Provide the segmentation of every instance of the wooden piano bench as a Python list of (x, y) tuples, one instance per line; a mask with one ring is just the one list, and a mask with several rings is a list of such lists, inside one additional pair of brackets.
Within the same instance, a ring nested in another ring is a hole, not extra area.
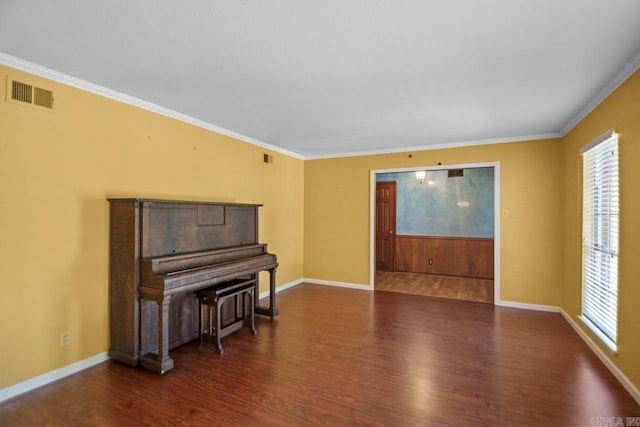
[[(222, 338), (240, 329), (244, 326), (248, 327), (254, 335), (257, 333), (254, 320), (255, 279), (236, 279), (196, 291), (195, 295), (199, 302), (199, 336), (200, 340), (199, 347), (206, 341), (213, 340), (220, 355), (224, 352), (221, 342)], [(234, 299), (234, 317), (231, 323), (223, 325), (222, 308), (223, 303), (232, 298)], [(204, 331), (202, 325), (203, 307), (207, 307), (206, 314), (207, 324)]]

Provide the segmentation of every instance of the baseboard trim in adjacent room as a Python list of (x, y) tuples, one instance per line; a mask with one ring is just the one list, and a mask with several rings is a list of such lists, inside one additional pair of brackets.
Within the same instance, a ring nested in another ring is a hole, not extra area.
[(495, 302), (496, 307), (497, 306), (516, 308), (530, 310), (541, 311), (559, 313), (560, 311), (560, 307), (554, 306), (535, 304), (524, 303), (509, 301), (500, 300)]
[(562, 309), (561, 308), (560, 313), (563, 317), (590, 348), (615, 377), (640, 405), (640, 391), (609, 358), (605, 353), (591, 338), (574, 320), (567, 312)]
[(0, 390), (0, 402), (1, 402), (43, 386), (103, 362), (109, 360), (108, 353), (104, 352), (88, 358), (38, 376)]
[(341, 282), (329, 281), (309, 278), (305, 278), (302, 280), (306, 283), (322, 285), (339, 287), (346, 288), (371, 291), (371, 287), (367, 284), (357, 284)]

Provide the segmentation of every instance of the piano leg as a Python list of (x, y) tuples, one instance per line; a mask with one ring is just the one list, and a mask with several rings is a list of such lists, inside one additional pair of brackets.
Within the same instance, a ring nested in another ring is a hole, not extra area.
[(158, 317), (157, 321), (158, 335), (158, 355), (151, 353), (142, 356), (139, 361), (140, 365), (148, 369), (161, 374), (174, 368), (174, 361), (169, 355), (169, 311), (171, 295), (169, 295), (160, 300), (156, 301), (158, 305)]
[(270, 280), (270, 298), (269, 307), (264, 307), (259, 305), (259, 293), (258, 280), (256, 280), (255, 289), (255, 293), (254, 298), (255, 308), (254, 312), (257, 314), (269, 316), (273, 318), (278, 315), (278, 310), (275, 304), (275, 269), (271, 269), (273, 270), (269, 270)]

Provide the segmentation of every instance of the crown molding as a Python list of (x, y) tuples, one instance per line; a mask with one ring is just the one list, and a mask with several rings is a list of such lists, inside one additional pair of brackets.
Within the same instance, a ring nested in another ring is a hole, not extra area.
[(4, 53), (0, 52), (0, 64), (14, 68), (83, 90), (140, 108), (177, 120), (214, 132), (257, 146), (295, 158), (302, 160), (312, 160), (390, 154), (414, 151), (424, 151), (449, 148), (457, 148), (493, 144), (560, 138), (564, 137), (570, 131), (607, 97), (640, 67), (640, 50), (631, 59), (610, 81), (606, 84), (569, 120), (565, 124), (559, 132), (541, 134), (455, 142), (448, 143), (352, 152), (305, 156), (264, 142), (169, 109), (123, 93), (100, 86), (12, 56)]
[(322, 155), (305, 156), (303, 160), (312, 160), (349, 157), (388, 154), (392, 154), (416, 151), (424, 151), (449, 148), (457, 148), (481, 145), (508, 143), (559, 138), (563, 136), (561, 133), (547, 133), (543, 134), (509, 137), (490, 139), (466, 141), (438, 144), (387, 149), (334, 154)]
[(612, 93), (616, 89), (634, 73), (640, 66), (640, 51), (638, 51), (625, 66), (624, 66), (603, 86), (596, 93), (571, 119), (566, 122), (560, 132), (563, 137), (569, 132), (590, 113)]
[(211, 131), (254, 145), (292, 157), (302, 160), (305, 158), (301, 155), (235, 132), (172, 110), (123, 93), (91, 83), (81, 79), (38, 65), (4, 53), (0, 52), (0, 64), (7, 66), (61, 83), (136, 107), (177, 120)]

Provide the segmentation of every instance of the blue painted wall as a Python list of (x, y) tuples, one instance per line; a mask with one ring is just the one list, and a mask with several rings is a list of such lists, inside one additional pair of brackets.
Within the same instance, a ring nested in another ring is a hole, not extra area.
[(427, 171), (424, 183), (417, 183), (415, 172), (408, 172), (381, 174), (376, 175), (377, 181), (396, 181), (396, 234), (401, 235), (443, 236), (460, 237), (494, 237), (494, 168), (464, 168), (464, 176), (448, 178), (448, 170)]

